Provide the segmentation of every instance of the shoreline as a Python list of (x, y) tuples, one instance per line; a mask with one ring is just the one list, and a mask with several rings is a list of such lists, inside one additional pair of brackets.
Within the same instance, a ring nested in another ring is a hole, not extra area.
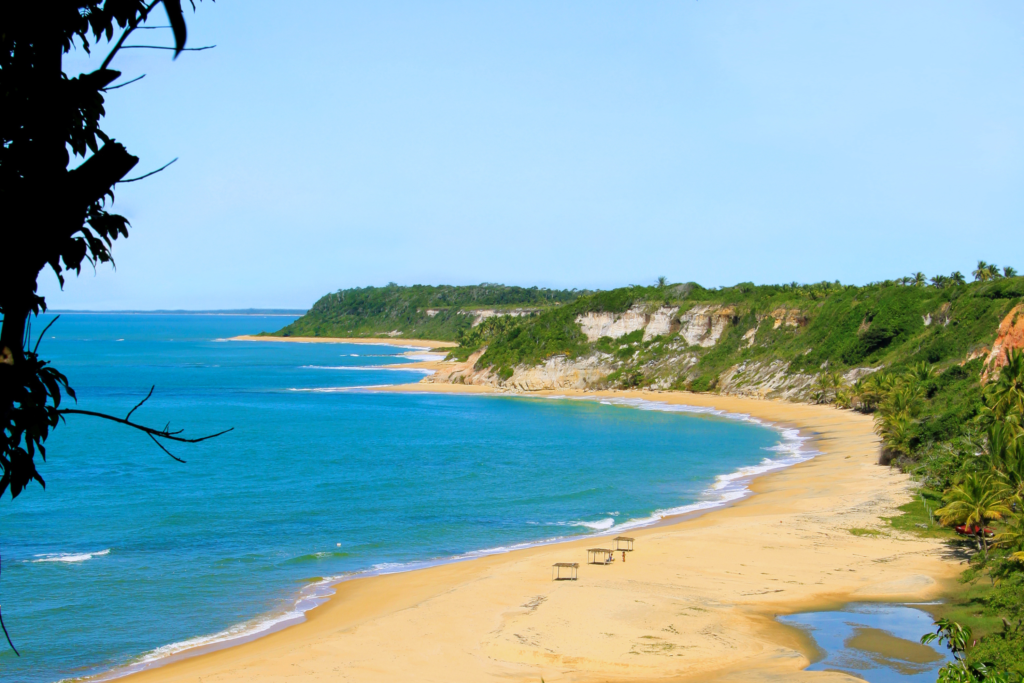
[[(629, 555), (632, 562), (595, 569), (576, 556), (603, 537), (621, 532), (622, 526), (585, 535), (543, 541), (430, 562), (395, 573), (360, 574), (333, 582), (334, 595), (304, 614), (306, 620), (280, 624), (278, 628), (202, 647), (204, 655), (188, 650), (147, 664), (147, 668), (127, 676), (136, 681), (180, 681), (211, 677), (221, 680), (283, 680), (288, 670), (285, 660), (312, 673), (336, 670), (335, 663), (358, 680), (402, 679), (473, 680), (499, 678), (561, 680), (634, 680), (665, 676), (707, 679), (729, 674), (731, 667), (749, 674), (752, 668), (798, 675), (808, 663), (809, 646), (771, 616), (857, 601), (931, 600), (945, 592), (943, 586), (958, 573), (956, 565), (942, 560), (940, 543), (906, 538), (885, 541), (900, 545), (927, 546), (901, 579), (892, 580), (894, 566), (889, 559), (880, 576), (887, 579), (853, 587), (846, 580), (822, 594), (780, 601), (772, 595), (788, 590), (773, 588), (743, 594), (726, 606), (706, 602), (720, 576), (703, 586), (686, 586), (688, 581), (659, 583), (659, 591), (684, 591), (675, 600), (696, 600), (700, 606), (686, 616), (704, 625), (695, 631), (671, 624), (658, 635), (623, 636), (633, 645), (620, 651), (628, 663), (604, 661), (602, 654), (615, 634), (608, 630), (581, 640), (568, 634), (536, 639), (559, 648), (522, 642), (522, 634), (489, 629), (464, 631), (463, 622), (480, 622), (474, 601), (493, 603), (489, 623), (531, 621), (549, 626), (587, 616), (577, 624), (585, 629), (591, 619), (636, 632), (636, 619), (590, 614), (594, 607), (567, 597), (570, 609), (545, 606), (545, 619), (538, 619), (541, 604), (590, 578), (600, 578), (596, 571), (615, 575), (620, 568), (632, 574), (647, 553), (679, 544), (679, 536), (736, 523), (765, 505), (764, 495), (776, 497), (790, 486), (794, 471), (800, 470), (804, 478), (820, 458), (852, 460), (844, 469), (873, 467), (867, 478), (876, 489), (884, 478), (892, 496), (908, 498), (906, 477), (872, 464), (877, 457), (877, 441), (867, 417), (823, 407), (679, 392), (595, 392), (563, 391), (529, 393), (522, 397), (644, 401), (719, 410), (739, 419), (745, 414), (778, 431), (791, 427), (813, 441), (821, 451), (816, 457), (761, 473), (723, 473), (715, 481), (731, 476), (747, 485), (738, 498), (658, 519), (630, 528), (642, 552)], [(538, 563), (541, 578), (547, 578), (547, 559), (571, 554), (569, 561), (581, 562), (579, 582), (566, 584), (540, 580), (533, 574), (523, 577), (523, 563)], [(378, 638), (369, 646), (355, 632), (372, 627), (398, 634), (394, 642), (416, 643), (405, 659), (419, 662), (413, 667), (395, 665), (396, 653)], [(434, 611), (431, 623), (443, 623), (436, 635), (430, 627), (418, 636), (417, 620), (407, 613), (414, 605), (455, 600), (459, 608)], [(377, 391), (443, 393), (502, 393), (475, 386), (427, 384), (378, 387)], [(678, 645), (666, 642), (651, 650), (642, 639), (665, 640), (664, 632), (702, 642), (700, 655), (667, 657), (663, 645), (672, 650)], [(747, 647), (722, 648), (722, 636), (708, 630), (708, 623), (745, 634)], [(317, 657), (318, 666), (299, 665), (304, 651), (327, 647), (329, 642), (347, 653)], [(542, 592), (524, 617), (517, 598), (501, 600), (509, 591), (524, 590)], [(627, 585), (600, 587), (612, 592), (599, 602), (622, 600), (634, 591)], [(851, 547), (876, 545), (883, 540), (857, 537), (847, 532), (838, 539)], [(721, 558), (708, 567), (699, 561), (692, 571), (705, 574), (738, 573), (716, 567)], [(801, 503), (800, 497), (775, 506), (775, 515), (794, 515), (793, 504)], [(496, 581), (496, 575), (512, 575), (482, 594), (470, 585)], [(888, 500), (889, 506), (868, 513), (869, 523), (906, 500)], [(271, 647), (283, 661), (268, 661), (260, 653)], [(789, 523), (776, 529), (769, 525), (764, 531), (792, 533)], [(441, 639), (446, 656), (430, 656)], [(825, 563), (842, 564), (848, 561), (841, 554)], [(832, 483), (849, 477), (831, 474)], [(737, 564), (745, 556), (732, 550)], [(351, 665), (370, 659), (375, 665)], [(846, 443), (829, 443), (842, 435)], [(927, 565), (927, 573), (917, 571), (918, 565)], [(451, 655), (464, 664), (451, 665)], [(629, 584), (643, 579), (625, 577)], [(801, 488), (805, 499), (811, 489)]]
[(294, 343), (326, 343), (349, 344), (384, 345), (417, 349), (453, 348), (459, 345), (455, 342), (421, 339), (406, 339), (394, 337), (370, 338), (359, 337), (354, 338), (316, 337), (278, 337), (251, 335), (241, 335), (229, 338), (227, 341), (287, 342)]

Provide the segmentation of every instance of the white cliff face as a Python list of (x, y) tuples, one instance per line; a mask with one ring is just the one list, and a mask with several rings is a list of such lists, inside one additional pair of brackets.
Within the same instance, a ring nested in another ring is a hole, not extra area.
[(648, 320), (644, 306), (636, 305), (621, 314), (589, 312), (576, 318), (588, 340), (592, 342), (606, 336), (615, 339), (646, 327)]
[(643, 341), (647, 341), (658, 336), (666, 336), (671, 333), (673, 324), (678, 307), (670, 307), (664, 306), (657, 309), (651, 317), (645, 329)]
[(733, 307), (722, 307), (715, 305), (696, 305), (679, 317), (681, 327), (680, 334), (690, 346), (710, 347), (715, 345), (720, 338), (731, 321), (734, 311)]
[(646, 341), (656, 336), (669, 334), (673, 327), (675, 313), (679, 311), (677, 307), (661, 307), (649, 315), (645, 306), (635, 305), (622, 314), (616, 314), (604, 312), (590, 312), (577, 316), (576, 322), (579, 323), (584, 334), (591, 343), (603, 337), (617, 339), (638, 330), (644, 330), (643, 339)]

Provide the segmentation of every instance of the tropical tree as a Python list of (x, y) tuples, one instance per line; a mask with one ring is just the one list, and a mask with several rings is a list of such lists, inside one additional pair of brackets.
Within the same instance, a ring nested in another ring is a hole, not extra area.
[(927, 382), (935, 376), (935, 371), (933, 366), (929, 363), (925, 361), (921, 361), (911, 366), (903, 375), (911, 382)]
[(1011, 672), (997, 671), (985, 663), (968, 663), (967, 651), (975, 642), (971, 628), (943, 617), (935, 622), (936, 631), (922, 636), (920, 640), (923, 645), (936, 641), (945, 645), (953, 657), (953, 661), (943, 666), (938, 673), (937, 683), (1017, 683), (1021, 679)]
[(1000, 369), (998, 379), (987, 386), (984, 392), (985, 408), (982, 415), (989, 421), (1004, 421), (1012, 423), (1020, 428), (1024, 414), (1024, 350), (1018, 349), (1007, 349), (1005, 357), (1007, 363)]
[(949, 285), (951, 279), (946, 276), (942, 275), (937, 275), (931, 278), (931, 284), (938, 289), (942, 289)]
[(1003, 268), (1003, 276), (1007, 278), (1016, 277), (1018, 272), (1013, 267), (1007, 266)]
[[(0, 15), (0, 199), (4, 241), (0, 256), (0, 490), (16, 497), (33, 481), (44, 484), (34, 459), (37, 454), (46, 459), (45, 441), (67, 414), (91, 415), (141, 430), (155, 440), (188, 441), (178, 431), (151, 428), (131, 421), (132, 410), (125, 418), (62, 406), (62, 396), (75, 397), (66, 377), (40, 357), (28, 337), (30, 316), (46, 311), (46, 302), (38, 293), (37, 280), (48, 267), (63, 287), (68, 272), (80, 273), (82, 266), (112, 262), (112, 242), (129, 236), (130, 222), (110, 210), (116, 184), (140, 180), (147, 175), (127, 178), (140, 160), (101, 129), (105, 93), (126, 84), (111, 64), (123, 48), (171, 49), (176, 57), (186, 48), (186, 30), (180, 0), (79, 0), (75, 2), (6, 2)], [(148, 21), (158, 3), (163, 5), (174, 46), (126, 45), (126, 39)], [(79, 75), (64, 73), (63, 56), (75, 49), (87, 52), (104, 39), (113, 46), (97, 70)]]
[(972, 273), (976, 281), (984, 282), (1003, 277), (997, 265), (988, 263), (984, 261), (979, 261), (976, 268)]
[(950, 275), (949, 280), (950, 284), (955, 286), (967, 284), (965, 278), (960, 271), (955, 271)]
[(894, 455), (901, 455), (905, 456), (910, 453), (913, 436), (913, 422), (907, 415), (891, 414), (889, 415), (880, 415), (876, 420), (876, 428), (884, 442), (885, 448), (883, 464), (888, 464)]
[(1024, 512), (1017, 511), (1017, 513), (1008, 518), (1005, 528), (995, 538), (995, 542), (998, 547), (1006, 549), (1010, 551), (1009, 558), (1014, 561), (1024, 563)]
[(989, 543), (985, 533), (986, 524), (991, 521), (1000, 519), (1013, 514), (1006, 502), (1010, 492), (1008, 486), (992, 473), (968, 473), (960, 484), (954, 486), (943, 496), (944, 506), (934, 512), (945, 525), (964, 525), (973, 530), (976, 543), (987, 560)]
[(921, 272), (917, 272), (912, 275), (912, 279), (911, 281), (914, 286), (922, 286), (926, 285), (927, 281), (927, 276)]

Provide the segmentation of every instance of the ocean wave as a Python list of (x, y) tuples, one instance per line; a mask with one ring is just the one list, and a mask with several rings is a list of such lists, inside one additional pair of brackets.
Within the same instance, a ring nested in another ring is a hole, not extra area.
[(576, 521), (568, 523), (573, 526), (580, 526), (592, 529), (596, 531), (602, 531), (610, 529), (615, 525), (615, 520), (612, 518), (607, 518), (593, 522), (587, 521)]
[(108, 555), (111, 549), (105, 549), (100, 551), (80, 553), (55, 553), (35, 555), (37, 559), (27, 560), (32, 563), (53, 562), (77, 563), (85, 561), (96, 557)]
[(424, 353), (404, 353), (401, 357), (416, 361), (440, 361), (444, 359), (447, 354), (431, 353), (422, 352)]
[(196, 637), (157, 648), (147, 653), (134, 663), (117, 672), (116, 678), (145, 668), (151, 663), (189, 650), (238, 640), (249, 639), (303, 619), (305, 612), (323, 603), (334, 592), (332, 586), (339, 577), (332, 577), (315, 582), (305, 587), (290, 609), (239, 624), (214, 634)]
[(351, 553), (340, 551), (323, 551), (319, 552), (306, 554), (294, 557), (284, 561), (284, 564), (299, 564), (319, 561), (329, 559), (337, 559), (349, 557)]

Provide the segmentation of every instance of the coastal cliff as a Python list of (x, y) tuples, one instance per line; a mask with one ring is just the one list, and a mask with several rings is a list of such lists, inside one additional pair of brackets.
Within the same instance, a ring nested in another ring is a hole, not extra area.
[(992, 369), (998, 368), (1008, 348), (1024, 346), (1024, 278), (1012, 277), (998, 281), (941, 287), (910, 286), (889, 281), (856, 288), (837, 284), (760, 286), (746, 284), (711, 291), (692, 284), (656, 288), (632, 287), (584, 296), (557, 310), (538, 311), (516, 319), (491, 316), (450, 358), (460, 361), (423, 382), (480, 384), (516, 393), (560, 389), (592, 390), (610, 388), (685, 389), (762, 398), (817, 400), (827, 384), (834, 392), (884, 368), (897, 368), (924, 361), (939, 370), (980, 358)]

